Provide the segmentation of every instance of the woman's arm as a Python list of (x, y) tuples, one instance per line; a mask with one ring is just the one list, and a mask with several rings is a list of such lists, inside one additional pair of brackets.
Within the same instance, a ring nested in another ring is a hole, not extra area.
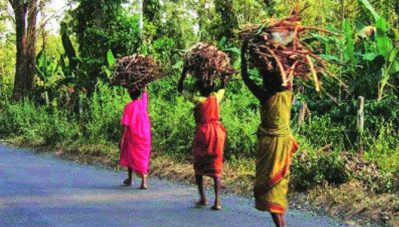
[(220, 88), (223, 89), (225, 89), (227, 85), (229, 79), (230, 78), (226, 77), (222, 80), (221, 79), (221, 84)]
[(225, 79), (221, 81), (221, 85), (219, 90), (218, 91), (214, 93), (217, 99), (218, 103), (220, 103), (221, 102), (223, 98), (225, 93), (225, 89), (226, 87), (228, 78), (226, 77)]
[(184, 67), (180, 78), (178, 82), (177, 89), (179, 93), (182, 93), (184, 88), (184, 81), (186, 78), (187, 73), (187, 69), (185, 68)]
[(214, 94), (216, 97), (219, 104), (221, 102), (223, 98), (225, 93), (225, 89), (223, 88), (220, 89), (215, 93)]
[(122, 132), (121, 139), (119, 143), (119, 147), (122, 151), (123, 146), (122, 148), (123, 144), (124, 145), (126, 134), (127, 134), (128, 126), (123, 126)]
[(242, 46), (241, 53), (241, 72), (243, 80), (246, 85), (253, 94), (260, 102), (264, 102), (265, 99), (266, 101), (266, 91), (263, 89), (252, 80), (248, 75), (247, 63), (246, 54), (248, 43), (248, 41), (244, 41)]
[(200, 101), (200, 97), (198, 97), (192, 92), (184, 89), (184, 80), (186, 79), (187, 73), (187, 69), (185, 68), (184, 67), (180, 78), (178, 82), (177, 88), (178, 92), (182, 94), (184, 98), (185, 98), (191, 102), (195, 104), (199, 102)]

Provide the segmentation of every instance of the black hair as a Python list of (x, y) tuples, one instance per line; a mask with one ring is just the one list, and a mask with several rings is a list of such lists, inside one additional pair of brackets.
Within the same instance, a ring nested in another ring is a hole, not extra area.
[(261, 70), (261, 72), (263, 80), (263, 88), (268, 92), (273, 93), (282, 91), (286, 89), (286, 88), (282, 86), (283, 83), (282, 78), (279, 72), (277, 71), (269, 71)]
[(205, 81), (198, 80), (196, 83), (197, 88), (199, 89), (200, 95), (206, 97), (208, 96), (214, 91), (215, 85), (214, 83), (210, 84), (203, 82)]
[(129, 90), (129, 94), (131, 99), (133, 100), (137, 100), (139, 97), (140, 99), (140, 97), (142, 93), (141, 89), (131, 89), (133, 90)]

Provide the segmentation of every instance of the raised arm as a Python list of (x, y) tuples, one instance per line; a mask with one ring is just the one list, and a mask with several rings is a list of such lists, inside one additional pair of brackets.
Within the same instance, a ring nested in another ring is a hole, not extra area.
[(177, 89), (179, 93), (182, 93), (184, 88), (184, 80), (186, 79), (187, 73), (187, 69), (184, 67), (180, 78), (178, 82)]
[(224, 77), (223, 81), (222, 79), (221, 82), (220, 89), (225, 89), (227, 86), (229, 78), (228, 77)]
[(248, 41), (244, 41), (241, 50), (241, 72), (243, 80), (246, 85), (256, 98), (261, 102), (264, 102), (262, 101), (266, 100), (266, 91), (258, 85), (250, 78), (248, 74), (247, 63), (246, 54), (248, 43)]
[(185, 68), (184, 67), (180, 78), (178, 82), (177, 88), (178, 92), (182, 94), (184, 98), (185, 98), (191, 102), (195, 104), (199, 102), (200, 98), (198, 97), (192, 92), (185, 89), (184, 88), (184, 80), (186, 79), (187, 75), (187, 69)]

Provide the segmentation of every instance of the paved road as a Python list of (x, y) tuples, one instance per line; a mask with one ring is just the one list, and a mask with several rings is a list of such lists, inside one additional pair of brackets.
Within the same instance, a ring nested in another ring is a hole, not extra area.
[[(37, 155), (29, 152), (0, 145), (0, 226), (180, 226), (248, 226), (252, 227), (261, 226), (272, 226), (272, 221), (268, 214), (256, 211), (251, 200), (236, 196), (223, 195), (223, 201), (224, 209), (219, 212), (212, 211), (208, 208), (198, 209), (193, 208), (193, 202), (197, 195), (195, 187), (156, 179), (151, 179), (149, 183), (150, 190), (146, 191), (130, 188), (120, 187), (119, 184), (124, 177), (124, 173), (110, 171), (90, 166), (83, 166), (70, 162), (58, 159), (50, 155)], [(315, 216), (295, 210), (290, 210), (287, 215), (288, 226), (340, 226), (340, 224), (326, 217)]]

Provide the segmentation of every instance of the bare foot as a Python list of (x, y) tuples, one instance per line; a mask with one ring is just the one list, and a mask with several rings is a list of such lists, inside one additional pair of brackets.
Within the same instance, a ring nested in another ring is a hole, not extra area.
[(126, 179), (123, 181), (123, 186), (131, 186), (132, 184), (132, 179), (128, 179), (130, 178)]
[(143, 190), (147, 190), (148, 188), (149, 187), (145, 184), (142, 184), (139, 189)]
[(215, 205), (210, 208), (213, 210), (218, 211), (222, 209), (221, 205)]
[(196, 208), (200, 208), (208, 205), (208, 204), (207, 200), (202, 200), (200, 199), (199, 201), (195, 203)]
[(147, 180), (147, 176), (146, 174), (142, 174), (141, 177), (141, 185), (139, 189), (146, 190), (148, 189)]

